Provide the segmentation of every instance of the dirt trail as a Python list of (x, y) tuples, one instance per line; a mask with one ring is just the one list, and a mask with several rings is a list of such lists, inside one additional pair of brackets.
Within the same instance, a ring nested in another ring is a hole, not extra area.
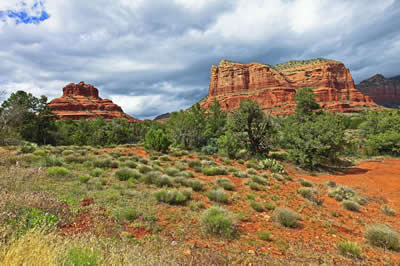
[(308, 176), (295, 174), (295, 176), (308, 179), (314, 182), (321, 183), (330, 180), (334, 181), (339, 184), (345, 185), (357, 189), (371, 197), (375, 197), (378, 199), (386, 199), (391, 206), (396, 209), (396, 211), (400, 212), (400, 159), (383, 159), (378, 161), (373, 161), (363, 162), (351, 169), (347, 170), (344, 174), (324, 176)]

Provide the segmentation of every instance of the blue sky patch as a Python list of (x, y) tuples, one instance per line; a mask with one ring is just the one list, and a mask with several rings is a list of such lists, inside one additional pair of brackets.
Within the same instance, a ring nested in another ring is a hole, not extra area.
[(17, 25), (22, 23), (25, 24), (39, 24), (44, 21), (50, 18), (50, 14), (45, 11), (44, 5), (42, 1), (36, 1), (30, 8), (25, 2), (21, 2), (19, 6), (19, 10), (0, 10), (0, 20), (5, 21), (7, 17), (13, 20)]

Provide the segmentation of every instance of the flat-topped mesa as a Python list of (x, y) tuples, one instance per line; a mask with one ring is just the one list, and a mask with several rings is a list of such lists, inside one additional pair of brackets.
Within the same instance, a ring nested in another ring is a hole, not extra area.
[(359, 83), (356, 88), (366, 95), (370, 97), (377, 103), (382, 105), (386, 107), (396, 107), (400, 106), (400, 76), (395, 77), (391, 78), (385, 78), (382, 74), (377, 74), (370, 78)]
[(237, 108), (243, 99), (249, 98), (257, 102), (263, 109), (272, 111), (275, 114), (289, 114), (294, 112), (295, 106), (294, 97), (298, 88), (305, 87), (312, 87), (316, 96), (316, 100), (320, 103), (322, 107), (333, 112), (355, 112), (359, 111), (363, 108), (375, 108), (376, 104), (368, 97), (366, 97), (354, 87), (354, 83), (349, 70), (345, 67), (343, 63), (332, 60), (319, 58), (313, 60), (291, 61), (283, 64), (271, 65), (256, 63), (245, 64), (222, 60), (218, 66), (212, 66), (209, 90), (209, 96), (206, 100), (201, 102), (202, 107), (208, 107), (214, 97), (220, 101), (222, 108), (228, 111)]
[(63, 88), (63, 96), (52, 100), (48, 105), (52, 108), (52, 112), (56, 114), (61, 120), (69, 119), (78, 120), (82, 118), (87, 119), (102, 117), (106, 119), (123, 118), (127, 119), (132, 122), (136, 122), (138, 120), (124, 113), (121, 107), (115, 104), (110, 99), (103, 99), (99, 97), (98, 89), (91, 85), (81, 82), (77, 84), (72, 83)]

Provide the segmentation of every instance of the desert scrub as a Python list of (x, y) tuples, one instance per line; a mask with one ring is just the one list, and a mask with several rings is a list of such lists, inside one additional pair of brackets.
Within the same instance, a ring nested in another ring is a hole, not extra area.
[(155, 184), (162, 175), (162, 173), (157, 171), (151, 171), (145, 174), (141, 177), (141, 181), (145, 183), (146, 184)]
[(297, 189), (297, 192), (305, 198), (310, 200), (311, 199), (313, 198), (314, 190), (313, 190), (309, 188), (301, 188)]
[(202, 165), (200, 160), (192, 160), (188, 162), (188, 166), (191, 168), (197, 167), (201, 167)]
[(356, 242), (346, 241), (342, 241), (337, 244), (337, 247), (341, 255), (348, 256), (359, 257), (361, 253), (361, 249), (357, 243)]
[(124, 162), (124, 164), (126, 167), (133, 168), (137, 168), (137, 163), (135, 161), (131, 160), (128, 160)]
[(98, 168), (95, 169), (94, 169), (90, 172), (90, 176), (95, 177), (99, 177), (103, 175), (104, 171), (102, 169)]
[(266, 209), (271, 211), (275, 210), (276, 206), (272, 203), (268, 202), (266, 203), (264, 204), (266, 205), (264, 205)]
[(383, 205), (382, 207), (381, 205), (381, 209), (382, 213), (383, 213), (388, 216), (395, 216), (396, 213), (395, 212), (391, 207), (387, 205)]
[(209, 168), (203, 168), (202, 170), (203, 174), (209, 176), (222, 175), (226, 175), (227, 173), (227, 172), (226, 168), (222, 167), (211, 167)]
[(146, 165), (142, 165), (138, 168), (140, 173), (145, 174), (153, 170), (152, 169), (152, 168)]
[(176, 162), (174, 165), (176, 169), (177, 168), (179, 171), (183, 171), (187, 169), (187, 167), (184, 163), (180, 162)]
[(136, 209), (134, 208), (126, 208), (128, 209), (124, 209), (121, 214), (122, 214), (123, 219), (127, 221), (131, 222), (135, 220), (139, 217), (139, 215)]
[(256, 176), (251, 176), (251, 180), (256, 183), (262, 185), (267, 185), (268, 183), (266, 179), (260, 176), (254, 175)]
[(274, 159), (267, 158), (267, 159), (260, 161), (260, 168), (265, 169), (269, 169), (271, 172), (276, 173), (282, 174), (286, 174), (286, 170), (285, 172), (283, 165), (281, 163)]
[(170, 176), (174, 177), (179, 175), (180, 174), (180, 170), (176, 168), (171, 168), (173, 167), (165, 169), (165, 173)]
[(235, 171), (237, 172), (233, 172), (233, 176), (236, 177), (243, 178), (247, 178), (248, 176), (246, 172), (244, 171)]
[(299, 179), (299, 182), (302, 186), (307, 187), (313, 187), (313, 183), (311, 181), (304, 179)]
[(257, 162), (256, 160), (253, 160), (246, 162), (245, 166), (248, 168), (251, 168), (256, 170), (260, 170), (261, 168)]
[(159, 187), (173, 187), (173, 181), (171, 177), (164, 175), (162, 175), (155, 180), (155, 184)]
[(396, 250), (399, 246), (399, 237), (397, 232), (395, 231), (390, 227), (386, 225), (380, 224), (367, 227), (365, 234), (365, 237), (371, 245), (387, 249)]
[(258, 184), (254, 182), (251, 182), (248, 184), (251, 190), (258, 191), (262, 190), (263, 187)]
[(260, 240), (267, 241), (272, 241), (270, 232), (264, 231), (260, 231), (258, 234)]
[(195, 191), (202, 191), (204, 189), (205, 183), (202, 181), (197, 179), (194, 179), (190, 180), (186, 180), (185, 185), (192, 188)]
[(216, 235), (225, 237), (229, 239), (236, 237), (237, 231), (236, 226), (236, 222), (232, 214), (221, 207), (217, 206), (212, 206), (203, 212), (201, 216), (200, 221), (202, 225), (208, 233)]
[(47, 167), (56, 166), (62, 166), (64, 162), (62, 158), (59, 158), (54, 155), (49, 155), (51, 156), (45, 156), (41, 158), (40, 162), (41, 166)]
[(360, 211), (360, 206), (357, 202), (350, 200), (343, 200), (342, 202), (342, 206), (346, 209), (351, 211), (358, 212)]
[(98, 260), (99, 262), (98, 256), (98, 252), (83, 248), (71, 248), (66, 255), (65, 261), (63, 265), (70, 266), (82, 265), (89, 266), (94, 266), (98, 265)]
[(186, 178), (190, 178), (194, 177), (194, 174), (191, 172), (187, 170), (185, 171), (183, 171), (178, 174), (178, 176), (184, 177)]
[(167, 190), (163, 189), (158, 191), (154, 193), (154, 195), (157, 201), (169, 204), (180, 205), (186, 203), (186, 201), (190, 200), (191, 192), (190, 190), (185, 190), (181, 191), (175, 190)]
[(275, 210), (275, 219), (282, 225), (289, 228), (293, 228), (296, 227), (297, 223), (297, 222), (300, 218), (298, 214), (290, 209), (286, 208), (280, 208)]
[(330, 191), (328, 195), (331, 197), (335, 198), (337, 201), (348, 200), (352, 199), (357, 196), (356, 192), (351, 188), (344, 186), (336, 186), (335, 188)]
[(160, 159), (158, 160), (165, 161), (163, 162), (167, 161), (171, 161), (171, 160), (168, 155), (164, 155), (158, 158)]
[(113, 162), (111, 159), (103, 158), (98, 158), (93, 161), (93, 166), (97, 168), (112, 168)]
[(207, 195), (209, 199), (215, 202), (222, 203), (228, 203), (229, 194), (224, 191), (225, 190), (219, 189), (213, 189), (208, 191)]
[(264, 209), (262, 204), (256, 201), (252, 200), (250, 201), (250, 205), (255, 211), (260, 212), (264, 211)]
[(87, 184), (90, 180), (90, 176), (86, 175), (81, 176), (79, 178), (79, 182), (83, 184)]
[(131, 178), (135, 178), (139, 177), (136, 175), (138, 175), (137, 171), (129, 169), (130, 168), (124, 168), (120, 169), (115, 172), (115, 176), (116, 176), (118, 180), (123, 181), (125, 181)]
[(63, 177), (71, 175), (71, 172), (67, 169), (63, 167), (60, 167), (57, 166), (53, 167), (49, 167), (47, 171), (48, 175), (52, 176), (56, 176)]
[(216, 184), (219, 186), (223, 187), (226, 190), (233, 190), (235, 186), (230, 179), (226, 178), (217, 178), (216, 180)]

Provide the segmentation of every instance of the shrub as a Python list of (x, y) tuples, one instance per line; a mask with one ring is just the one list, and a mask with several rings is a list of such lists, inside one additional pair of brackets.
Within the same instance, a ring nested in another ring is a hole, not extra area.
[(259, 191), (263, 188), (261, 186), (254, 182), (250, 182), (249, 185), (250, 189), (257, 191)]
[(199, 167), (203, 166), (202, 165), (200, 160), (190, 160), (188, 164), (190, 168)]
[(247, 178), (248, 176), (246, 172), (244, 171), (235, 171), (237, 172), (233, 172), (233, 176), (236, 177), (243, 178)]
[(82, 265), (89, 266), (94, 266), (98, 265), (98, 257), (97, 252), (92, 251), (88, 249), (76, 248), (71, 248), (68, 252), (66, 256), (65, 263), (63, 263), (63, 265), (70, 266)]
[(134, 208), (129, 208), (125, 210), (122, 213), (123, 218), (128, 221), (131, 222), (137, 219), (139, 216), (136, 209)]
[(259, 166), (260, 164), (260, 168), (265, 169), (269, 169), (271, 172), (276, 173), (282, 174), (286, 174), (286, 172), (282, 164), (274, 159), (268, 158), (267, 159), (260, 161)]
[(265, 185), (267, 184), (267, 180), (260, 176), (253, 176), (252, 175), (251, 180), (254, 182), (261, 185)]
[(250, 204), (253, 209), (258, 212), (262, 212), (264, 209), (261, 203), (257, 202), (253, 200), (249, 202), (251, 203)]
[(302, 186), (307, 187), (313, 187), (313, 183), (305, 179), (300, 179), (299, 181)]
[(104, 171), (102, 169), (98, 168), (94, 169), (90, 172), (90, 174), (91, 176), (96, 177), (100, 177), (103, 173)]
[(210, 200), (220, 203), (227, 203), (229, 198), (228, 194), (221, 189), (213, 189), (209, 191), (208, 191), (207, 195)]
[(127, 167), (131, 168), (135, 168), (137, 167), (137, 163), (135, 161), (131, 160), (129, 160), (125, 161), (126, 168)]
[(87, 184), (89, 182), (90, 178), (90, 176), (86, 175), (82, 175), (84, 176), (80, 176), (79, 179), (80, 183), (85, 184)]
[(270, 232), (264, 231), (260, 231), (258, 234), (259, 238), (264, 241), (270, 241), (272, 240), (270, 236)]
[(344, 200), (342, 203), (342, 205), (345, 209), (356, 212), (359, 212), (360, 208), (360, 206), (357, 202), (350, 200)]
[(187, 167), (184, 163), (180, 162), (175, 162), (174, 166), (176, 166), (174, 167), (181, 171), (183, 171), (187, 169)]
[(202, 169), (203, 171), (202, 167), (196, 166), (192, 169), (197, 173), (202, 173)]
[(201, 216), (201, 224), (205, 227), (206, 231), (212, 234), (223, 236), (227, 238), (232, 238), (237, 234), (236, 227), (236, 223), (234, 219), (230, 213), (222, 208), (218, 206), (213, 206), (206, 210), (205, 210)]
[(371, 245), (382, 248), (396, 250), (399, 246), (399, 238), (398, 233), (388, 226), (381, 224), (377, 224), (379, 225), (374, 225), (367, 227), (365, 235), (365, 237)]
[(312, 189), (308, 188), (301, 188), (297, 189), (297, 192), (305, 198), (310, 200), (311, 199), (313, 198), (314, 191)]
[(245, 166), (248, 168), (251, 168), (257, 170), (261, 169), (261, 168), (257, 162), (258, 161), (252, 160), (247, 162), (246, 162)]
[(143, 164), (147, 165), (149, 162), (146, 158), (140, 158), (138, 161)]
[(155, 197), (158, 202), (162, 202), (170, 204), (177, 204), (175, 205), (183, 204), (188, 200), (190, 199), (191, 193), (189, 190), (180, 191), (176, 190), (160, 190), (154, 193)]
[(171, 143), (171, 142), (168, 138), (167, 134), (161, 129), (158, 129), (152, 128), (146, 133), (145, 138), (145, 147), (151, 149), (159, 151), (167, 151)]
[(224, 135), (222, 135), (218, 138), (217, 143), (219, 151), (223, 154), (229, 156), (227, 157), (232, 158), (236, 157), (236, 154), (240, 151), (241, 145), (239, 144), (237, 136), (230, 130), (227, 130)]
[(175, 168), (167, 168), (165, 171), (166, 174), (170, 176), (178, 176), (180, 174), (180, 170), (179, 170)]
[(121, 181), (125, 181), (131, 178), (137, 178), (137, 172), (128, 168), (124, 168), (120, 169), (115, 172), (115, 176)]
[(227, 174), (227, 170), (225, 168), (221, 167), (212, 167), (210, 168), (203, 168), (202, 171), (204, 175), (210, 176), (221, 175), (225, 175)]
[(141, 165), (139, 168), (139, 172), (143, 174), (147, 173), (153, 170), (152, 169), (152, 168), (148, 166), (144, 165)]
[(192, 172), (188, 171), (182, 171), (184, 172), (180, 172), (179, 175), (180, 176), (187, 178), (191, 178), (195, 176), (194, 175)]
[(328, 182), (326, 183), (328, 187), (329, 187), (333, 188), (337, 186), (337, 185), (334, 181), (328, 180), (330, 181), (326, 181)]
[(227, 190), (233, 190), (235, 186), (231, 181), (230, 179), (226, 178), (217, 178), (216, 181), (217, 185), (221, 186), (222, 187)]
[(107, 159), (103, 158), (104, 159), (99, 158), (99, 159), (94, 160), (93, 165), (94, 167), (99, 168), (112, 168), (112, 161), (111, 159)]
[(343, 242), (339, 242), (337, 246), (340, 253), (345, 256), (349, 256), (359, 257), (361, 253), (361, 249), (356, 242), (346, 241), (341, 241)]
[(168, 155), (164, 155), (159, 158), (161, 161), (171, 161), (171, 160)]
[(72, 150), (64, 150), (62, 153), (63, 156), (66, 156), (71, 155), (75, 152)]
[(356, 192), (351, 188), (343, 186), (338, 186), (331, 190), (328, 195), (331, 197), (335, 198), (337, 201), (348, 200), (352, 199), (356, 196)]
[(64, 157), (64, 160), (68, 163), (74, 163), (81, 164), (85, 162), (86, 161), (86, 157), (82, 156), (73, 155), (69, 155), (69, 156)]
[(203, 189), (205, 185), (205, 183), (200, 180), (195, 179), (193, 180), (187, 180), (185, 183), (186, 186), (190, 187), (195, 191), (199, 191), (203, 190)]
[(297, 222), (300, 218), (298, 214), (291, 210), (286, 208), (280, 208), (275, 210), (275, 217), (278, 222), (282, 225), (286, 227), (292, 228), (296, 226)]
[(54, 155), (49, 155), (51, 156), (46, 156), (42, 157), (41, 161), (41, 165), (45, 167), (57, 166), (61, 166), (63, 165), (63, 161), (62, 158), (59, 158)]
[(252, 175), (256, 175), (257, 173), (258, 172), (254, 169), (248, 169), (247, 172), (247, 174)]
[(35, 150), (32, 154), (38, 156), (46, 156), (48, 152), (48, 151), (40, 149)]
[(173, 181), (170, 177), (165, 175), (163, 175), (159, 176), (159, 177), (155, 179), (155, 184), (160, 187), (165, 187), (163, 186), (172, 187), (173, 185)]
[(382, 213), (383, 213), (388, 216), (395, 216), (396, 213), (395, 212), (391, 207), (387, 205), (383, 205), (382, 207), (381, 205), (381, 209)]
[(276, 208), (274, 204), (272, 203), (267, 202), (266, 204), (265, 202), (265, 207), (266, 209), (271, 211), (274, 210), (276, 209), (274, 208)]
[(48, 168), (47, 173), (48, 171), (48, 175), (53, 176), (61, 176), (63, 177), (68, 176), (72, 173), (69, 170), (63, 167), (59, 167), (55, 166), (56, 167), (52, 167)]

